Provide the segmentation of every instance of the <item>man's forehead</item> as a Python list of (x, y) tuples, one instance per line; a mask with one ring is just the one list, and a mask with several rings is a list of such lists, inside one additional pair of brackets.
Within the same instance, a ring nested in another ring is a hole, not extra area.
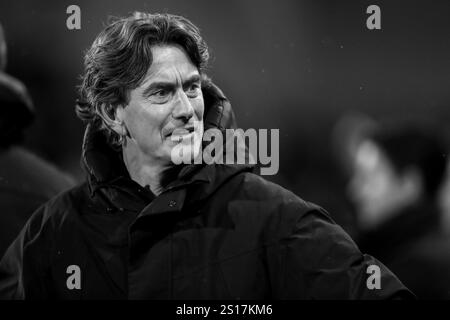
[(173, 82), (181, 80), (182, 81), (189, 79), (195, 76), (199, 76), (199, 71), (182, 48), (174, 45), (168, 45), (164, 46), (158, 46), (152, 47), (153, 61), (142, 84), (147, 85), (153, 82)]

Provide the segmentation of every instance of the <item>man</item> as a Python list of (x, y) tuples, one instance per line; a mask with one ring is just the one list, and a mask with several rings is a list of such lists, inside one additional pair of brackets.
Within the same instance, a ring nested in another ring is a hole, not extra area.
[[(17, 79), (0, 70), (0, 257), (4, 254), (9, 245), (14, 241), (27, 221), (38, 207), (59, 193), (76, 185), (70, 177), (56, 168), (51, 164), (26, 149), (22, 144), (26, 128), (33, 122), (35, 114), (30, 96), (24, 84)], [(0, 25), (0, 69), (6, 66), (6, 44)]]
[(357, 210), (357, 216), (362, 234), (358, 242), (363, 250), (380, 258), (420, 298), (433, 299), (448, 299), (450, 284), (450, 262), (448, 238), (444, 233), (441, 214), (437, 204), (438, 191), (445, 175), (446, 151), (437, 134), (425, 127), (398, 123), (394, 125), (387, 125), (374, 129), (363, 137), (355, 151), (355, 167), (349, 190)]
[[(129, 299), (351, 299), (408, 298), (413, 296), (388, 269), (372, 257), (363, 255), (345, 232), (335, 224), (323, 209), (300, 199), (292, 193), (253, 174), (250, 165), (192, 164), (173, 166), (172, 151), (177, 144), (192, 140), (191, 150), (199, 147), (197, 138), (202, 136), (204, 129), (215, 128), (222, 130), (235, 127), (233, 112), (228, 101), (219, 89), (205, 78), (204, 71), (208, 58), (208, 49), (197, 28), (185, 18), (173, 15), (137, 13), (133, 16), (113, 22), (99, 35), (86, 55), (82, 92), (83, 101), (78, 106), (78, 115), (88, 123), (83, 146), (83, 163), (88, 174), (88, 182), (52, 200), (36, 212), (0, 264), (1, 273), (0, 292), (3, 298), (51, 298), (74, 299), (108, 298)], [(192, 159), (199, 151), (194, 150)]]

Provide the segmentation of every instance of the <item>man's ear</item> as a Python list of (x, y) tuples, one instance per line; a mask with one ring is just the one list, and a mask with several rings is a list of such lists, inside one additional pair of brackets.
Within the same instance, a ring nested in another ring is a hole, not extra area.
[(113, 130), (118, 134), (122, 136), (127, 135), (127, 131), (124, 122), (124, 107), (120, 105), (115, 107), (115, 108), (110, 105), (103, 104), (100, 108), (100, 115), (103, 120), (108, 127)]

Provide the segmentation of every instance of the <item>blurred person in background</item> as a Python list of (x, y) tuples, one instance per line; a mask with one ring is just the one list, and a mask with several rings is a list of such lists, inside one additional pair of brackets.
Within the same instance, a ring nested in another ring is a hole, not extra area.
[(51, 164), (31, 152), (22, 146), (26, 128), (32, 124), (35, 114), (32, 104), (31, 98), (22, 82), (4, 72), (6, 65), (6, 43), (2, 27), (0, 26), (0, 151), (0, 257), (4, 254), (7, 248), (17, 236), (30, 216), (40, 205), (59, 193), (73, 186), (74, 182), (70, 177), (57, 169)]
[(358, 142), (353, 150), (353, 172), (348, 189), (350, 198), (355, 205), (358, 224), (361, 234), (357, 242), (362, 250), (378, 257), (420, 298), (431, 299), (450, 298), (450, 243), (444, 232), (444, 227), (437, 200), (438, 191), (445, 174), (446, 162), (446, 151), (438, 133), (425, 126), (410, 124), (398, 124), (373, 127), (360, 136)]

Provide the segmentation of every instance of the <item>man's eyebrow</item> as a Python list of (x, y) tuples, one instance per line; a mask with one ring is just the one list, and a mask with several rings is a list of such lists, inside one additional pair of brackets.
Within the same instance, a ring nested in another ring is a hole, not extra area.
[(192, 76), (183, 82), (183, 88), (184, 88), (188, 87), (194, 83), (198, 82), (202, 82), (201, 81), (200, 75), (196, 74)]
[[(148, 85), (146, 89), (144, 89), (143, 94), (145, 96), (149, 95), (153, 91), (157, 89), (161, 89), (172, 90), (176, 85), (175, 83), (166, 81), (156, 81), (158, 82), (154, 82), (149, 85)], [(202, 81), (200, 75), (196, 74), (194, 75), (184, 81), (182, 85), (183, 89), (187, 87), (188, 87), (194, 83)]]
[(147, 96), (147, 95), (151, 94), (151, 92), (157, 89), (161, 89), (172, 90), (175, 86), (175, 84), (171, 82), (159, 81), (158, 82), (154, 82), (149, 85), (143, 92), (143, 96)]

